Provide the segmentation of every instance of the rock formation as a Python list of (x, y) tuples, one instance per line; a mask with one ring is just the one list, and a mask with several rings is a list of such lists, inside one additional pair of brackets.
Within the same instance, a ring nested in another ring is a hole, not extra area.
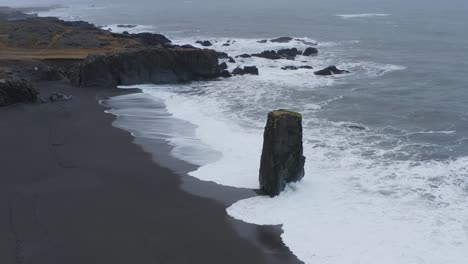
[(308, 47), (303, 53), (304, 56), (309, 56), (313, 55), (318, 54), (318, 50), (317, 49), (312, 47)]
[(79, 69), (79, 86), (93, 86), (114, 87), (118, 85), (128, 85), (146, 83), (160, 84), (163, 83), (174, 83), (218, 77), (220, 72), (219, 70), (217, 54), (214, 50), (200, 49), (185, 49), (177, 48), (173, 49), (161, 48), (146, 48), (126, 51), (108, 54), (92, 55), (82, 62)]
[(314, 72), (315, 75), (327, 76), (336, 74), (340, 74), (349, 73), (349, 71), (345, 70), (341, 70), (339, 69), (335, 66), (329, 66), (324, 69)]
[(277, 43), (288, 43), (294, 39), (290, 37), (280, 37), (275, 39), (270, 40), (270, 42)]
[(244, 75), (248, 74), (253, 75), (258, 75), (259, 73), (258, 68), (255, 66), (246, 66), (243, 68), (237, 67), (232, 71), (232, 75)]
[(37, 101), (38, 92), (33, 88), (29, 82), (24, 79), (14, 76), (7, 74), (0, 74), (0, 106), (6, 106), (11, 104), (20, 103), (32, 103)]
[(302, 134), (302, 115), (298, 113), (285, 110), (277, 110), (269, 113), (267, 122), (264, 133), (264, 138), (263, 149), (261, 159), (259, 180), (260, 184), (260, 189), (268, 195), (273, 197), (283, 191), (287, 183), (299, 181), (303, 178), (305, 173), (304, 169), (305, 159), (303, 155)]

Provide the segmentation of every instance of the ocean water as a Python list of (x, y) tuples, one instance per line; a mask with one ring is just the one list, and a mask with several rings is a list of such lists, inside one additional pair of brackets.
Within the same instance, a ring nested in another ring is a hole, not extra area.
[[(258, 188), (258, 175), (263, 131), (268, 111), (284, 107), (304, 114), (304, 149), (306, 158), (306, 175), (302, 182), (289, 185), (284, 193), (275, 198), (257, 197), (237, 202), (226, 210), (230, 216), (251, 223), (262, 225), (282, 225), (284, 242), (298, 258), (308, 264), (376, 263), (387, 264), (465, 264), (468, 258), (468, 39), (466, 32), (468, 5), (466, 1), (339, 0), (249, 1), (136, 1), (79, 1), (40, 15), (53, 15), (72, 20), (83, 19), (117, 31), (117, 24), (137, 24), (133, 32), (161, 32), (178, 44), (194, 44), (198, 40), (211, 40), (216, 50), (226, 52), (233, 56), (266, 50), (295, 47), (303, 50), (308, 46), (297, 40), (285, 44), (261, 43), (256, 41), (284, 36), (318, 43), (319, 55), (312, 57), (299, 56), (295, 61), (255, 58), (239, 59), (228, 67), (256, 65), (260, 70), (260, 76), (245, 76), (179, 85), (136, 85), (143, 93), (114, 97), (107, 102), (113, 107), (109, 112), (117, 116), (116, 126), (130, 131), (134, 136), (167, 141), (173, 148), (171, 155), (200, 167), (189, 174), (200, 179), (234, 187)], [(280, 68), (289, 65), (309, 65), (318, 70), (331, 64), (350, 71), (346, 76), (316, 77), (311, 70), (284, 71)], [(364, 130), (351, 129), (350, 125), (363, 126)], [(228, 41), (233, 44), (227, 47), (222, 45)]]

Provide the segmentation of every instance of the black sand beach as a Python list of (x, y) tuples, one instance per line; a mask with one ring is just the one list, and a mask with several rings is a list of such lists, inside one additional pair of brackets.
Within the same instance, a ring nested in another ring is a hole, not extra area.
[[(211, 192), (206, 195), (215, 197), (223, 193), (230, 194), (222, 202), (189, 194), (180, 189), (181, 177), (155, 163), (151, 156), (134, 143), (131, 134), (111, 126), (114, 116), (104, 113), (105, 108), (97, 102), (120, 91), (73, 87), (65, 82), (45, 82), (35, 85), (42, 94), (58, 91), (74, 96), (74, 101), (68, 102), (27, 105), (15, 105), (0, 109), (0, 263), (69, 264), (139, 263), (300, 263), (280, 241), (278, 227), (257, 227), (240, 222), (227, 216), (224, 204), (245, 197), (254, 195), (253, 191), (238, 190), (201, 182), (185, 176), (192, 188)], [(161, 156), (168, 155), (166, 146), (161, 148)]]

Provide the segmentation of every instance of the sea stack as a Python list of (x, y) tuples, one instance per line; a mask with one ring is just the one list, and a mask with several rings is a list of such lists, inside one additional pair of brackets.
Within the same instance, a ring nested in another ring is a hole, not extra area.
[(302, 114), (295, 112), (281, 109), (273, 111), (268, 114), (268, 118), (264, 133), (264, 141), (261, 159), (259, 180), (260, 184), (260, 189), (269, 196), (274, 197), (284, 190), (287, 183), (299, 181), (303, 178), (305, 173), (304, 169), (305, 159), (303, 155), (302, 126)]

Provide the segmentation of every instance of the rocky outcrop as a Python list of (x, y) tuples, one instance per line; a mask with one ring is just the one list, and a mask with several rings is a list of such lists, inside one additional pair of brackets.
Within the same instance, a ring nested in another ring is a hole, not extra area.
[(37, 101), (38, 92), (33, 88), (29, 82), (21, 78), (9, 75), (4, 74), (0, 74), (0, 107), (9, 105), (17, 103), (32, 103)]
[(78, 81), (80, 86), (90, 86), (113, 87), (120, 85), (128, 85), (146, 83), (151, 83), (156, 84), (186, 82), (196, 80), (214, 78), (219, 76), (219, 70), (217, 54), (214, 50), (200, 49), (185, 49), (177, 48), (173, 49), (159, 48), (148, 48), (144, 49), (131, 50), (109, 54), (91, 55), (80, 64)]
[(288, 59), (293, 60), (297, 55), (301, 55), (303, 51), (301, 51), (296, 48), (288, 48), (286, 49), (281, 49), (277, 51), (272, 50), (264, 51), (260, 53), (253, 54), (250, 56), (274, 60), (283, 59)]
[(264, 51), (260, 53), (252, 54), (252, 56), (262, 58), (274, 60), (280, 59), (282, 58), (281, 56), (277, 54), (277, 52), (273, 50), (268, 50), (270, 51)]
[(283, 191), (287, 183), (299, 181), (303, 178), (305, 173), (304, 169), (305, 159), (303, 155), (302, 134), (302, 115), (298, 113), (285, 110), (277, 110), (269, 113), (267, 122), (264, 133), (264, 140), (259, 175), (260, 189), (266, 194), (273, 197)]
[(237, 56), (235, 57), (238, 58), (240, 57), (241, 58), (248, 58), (253, 57), (249, 54), (242, 54)]
[(314, 72), (315, 75), (327, 76), (336, 74), (340, 74), (349, 73), (349, 71), (345, 70), (341, 70), (339, 69), (335, 66), (329, 66), (324, 69)]
[(248, 75), (246, 74), (254, 75), (258, 75), (259, 73), (258, 68), (255, 66), (246, 66), (243, 68), (237, 67), (237, 68), (233, 70), (232, 75)]
[(280, 37), (275, 39), (270, 40), (270, 42), (277, 43), (288, 43), (294, 39), (290, 37)]
[(309, 56), (318, 54), (318, 50), (317, 49), (312, 47), (308, 47), (303, 53), (304, 56)]

